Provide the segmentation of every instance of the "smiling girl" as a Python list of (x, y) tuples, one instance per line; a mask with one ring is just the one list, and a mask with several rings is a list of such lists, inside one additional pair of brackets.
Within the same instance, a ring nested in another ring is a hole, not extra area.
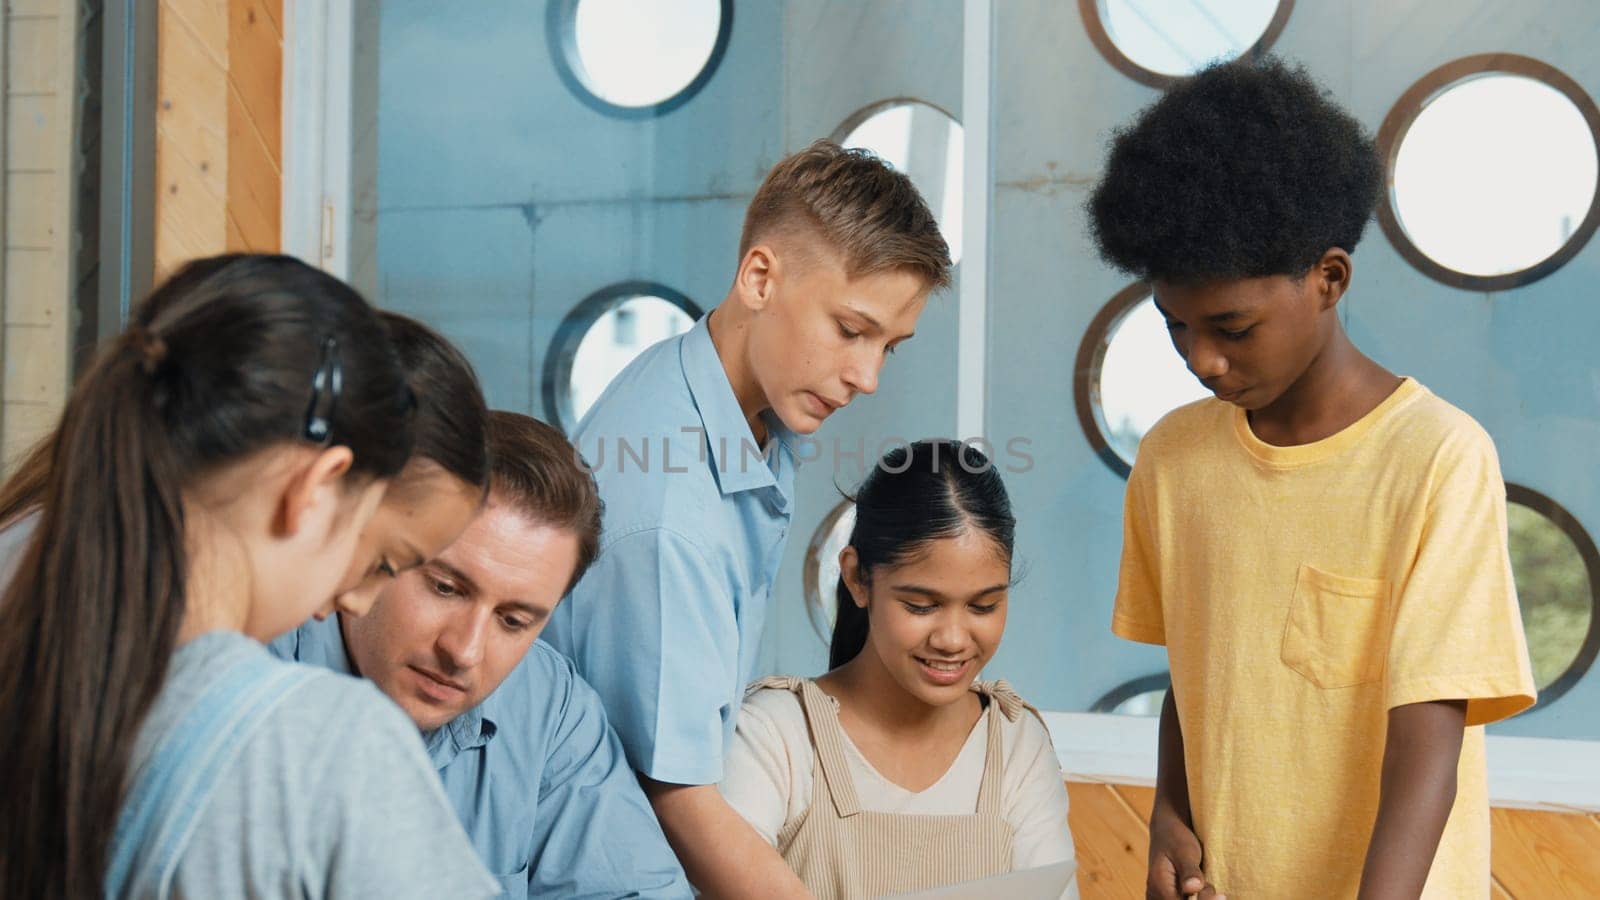
[(839, 559), (838, 611), (827, 674), (815, 680), (783, 677), (758, 681), (746, 695), (722, 787), (726, 799), (774, 846), (817, 898), (853, 898), (926, 888), (1072, 859), (1065, 786), (1044, 724), (1005, 683), (974, 680), (998, 648), (1004, 631), (1012, 569), (1014, 519), (1002, 479), (982, 452), (951, 442), (925, 441), (891, 451), (875, 467), (855, 498), (856, 523)]

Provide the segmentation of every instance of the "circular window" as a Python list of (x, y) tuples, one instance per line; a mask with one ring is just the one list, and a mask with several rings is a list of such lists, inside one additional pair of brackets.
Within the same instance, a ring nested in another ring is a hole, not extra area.
[(849, 541), (855, 518), (855, 507), (851, 500), (843, 500), (825, 517), (814, 534), (806, 552), (803, 574), (805, 600), (809, 616), (816, 632), (826, 646), (830, 644), (837, 611), (837, 587), (840, 576), (839, 555)]
[(870, 150), (893, 168), (909, 177), (933, 212), (949, 247), (952, 262), (959, 262), (962, 246), (963, 127), (943, 110), (920, 100), (894, 99), (872, 105), (850, 117), (833, 135), (840, 146)]
[(1141, 438), (1163, 415), (1180, 406), (1212, 395), (1192, 374), (1174, 348), (1160, 312), (1156, 309), (1148, 286), (1137, 283), (1117, 294), (1091, 323), (1078, 354), (1075, 376), (1075, 396), (1079, 418), (1087, 437), (1103, 460), (1123, 477), (1130, 471)]
[(1119, 71), (1147, 85), (1163, 88), (1211, 63), (1262, 53), (1281, 33), (1292, 9), (1292, 0), (1079, 0), (1080, 11), (1093, 43)]
[(1580, 250), (1597, 227), (1600, 110), (1582, 89), (1566, 75), (1539, 61), (1505, 53), (1461, 59), (1433, 71), (1405, 93), (1383, 123), (1378, 140), (1388, 167), (1390, 188), (1379, 208), (1380, 225), (1402, 255), (1425, 274), (1452, 286), (1481, 290), (1504, 290), (1534, 281), (1558, 268)]
[(546, 28), (551, 52), (562, 80), (584, 101), (601, 112), (622, 117), (644, 117), (664, 114), (684, 104), (709, 81), (725, 53), (732, 25), (732, 0), (550, 0)]
[(1089, 712), (1137, 716), (1160, 716), (1166, 694), (1170, 687), (1170, 676), (1167, 672), (1133, 679), (1111, 690), (1092, 705)]
[(1600, 552), (1571, 514), (1543, 494), (1517, 485), (1507, 485), (1507, 511), (1510, 553), (1524, 628), (1541, 708), (1555, 701), (1586, 673), (1600, 649), (1600, 619), (1595, 610), (1600, 601)]
[(561, 324), (546, 359), (543, 388), (546, 411), (551, 418), (570, 432), (619, 372), (650, 345), (688, 331), (702, 314), (697, 305), (680, 293), (650, 282), (627, 282), (604, 289), (581, 302)]

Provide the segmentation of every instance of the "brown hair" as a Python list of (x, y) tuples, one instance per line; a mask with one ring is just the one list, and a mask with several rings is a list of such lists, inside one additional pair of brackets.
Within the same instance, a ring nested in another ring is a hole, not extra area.
[(574, 587), (598, 555), (603, 506), (592, 471), (583, 464), (578, 452), (559, 430), (532, 417), (497, 409), (489, 413), (490, 491), (509, 501), (531, 520), (573, 532), (579, 543), (578, 564), (566, 589)]
[[(398, 313), (379, 310), (378, 315), (398, 357), (415, 401), (413, 458), (430, 459), (452, 475), (486, 492), (488, 488), (487, 409), (474, 368), (454, 345), (426, 325)], [(42, 503), (55, 447), (55, 433), (49, 434), (27, 452), (0, 488), (0, 529), (5, 528)], [(206, 260), (194, 265), (202, 270), (215, 260)]]
[(430, 460), (455, 477), (484, 491), (488, 490), (489, 470), (486, 436), (488, 411), (476, 374), (465, 356), (443, 336), (415, 319), (393, 312), (378, 312), (416, 399), (413, 457)]
[(56, 434), (52, 431), (29, 449), (12, 473), (0, 487), (0, 530), (7, 528), (40, 503), (48, 480), (52, 459), (55, 453)]
[[(381, 328), (371, 308), (348, 285), (289, 257), (235, 255), (191, 262), (136, 309), (127, 330), (105, 347), (72, 392), (54, 435), (30, 456), (20, 475), (34, 487), (42, 516), (0, 601), (0, 815), (0, 882), (8, 896), (99, 897), (135, 738), (163, 683), (186, 609), (188, 568), (183, 493), (202, 473), (265, 448), (305, 439), (350, 447), (354, 455), (350, 478), (390, 477), (405, 464), (412, 442), (409, 393), (392, 347), (370, 337)], [(4, 496), (28, 494), (20, 483)]]
[(747, 209), (740, 244), (740, 259), (761, 239), (776, 233), (797, 233), (815, 236), (842, 256), (850, 279), (897, 269), (916, 273), (934, 290), (949, 285), (951, 264), (949, 249), (934, 216), (910, 179), (867, 150), (845, 149), (825, 138), (780, 161), (768, 174)]

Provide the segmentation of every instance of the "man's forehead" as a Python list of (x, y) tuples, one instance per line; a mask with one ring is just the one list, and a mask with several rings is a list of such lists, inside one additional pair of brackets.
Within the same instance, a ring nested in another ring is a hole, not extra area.
[(492, 492), (490, 500), (459, 538), (434, 559), (436, 567), (450, 570), (472, 580), (481, 588), (491, 587), (522, 590), (521, 586), (546, 570), (551, 563), (545, 556), (550, 536), (569, 532), (529, 515), (524, 504), (502, 498), (498, 502)]

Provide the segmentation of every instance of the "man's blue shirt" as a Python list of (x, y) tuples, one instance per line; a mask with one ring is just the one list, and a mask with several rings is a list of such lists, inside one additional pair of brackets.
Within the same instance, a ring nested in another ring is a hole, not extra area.
[[(627, 761), (595, 692), (578, 676), (571, 662), (544, 643), (535, 641), (524, 659), (495, 691), (478, 706), (423, 737), (451, 803), (483, 861), (500, 880), (507, 898), (546, 896), (569, 898), (690, 897), (688, 884)], [(352, 673), (336, 616), (321, 622), (311, 621), (273, 642), (269, 648), (280, 657)]]

